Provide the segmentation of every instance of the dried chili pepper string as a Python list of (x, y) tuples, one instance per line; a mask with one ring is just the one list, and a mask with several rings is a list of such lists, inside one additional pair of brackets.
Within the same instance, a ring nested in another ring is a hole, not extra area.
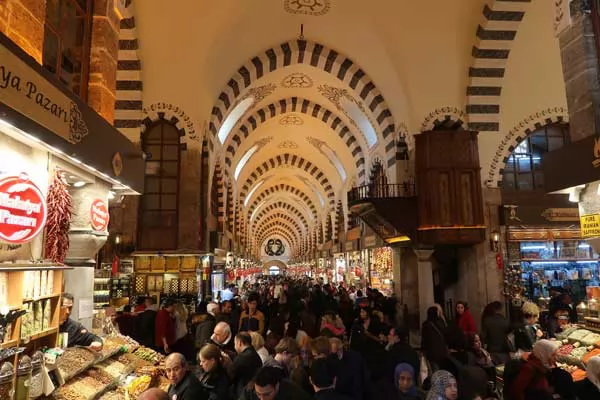
[(72, 215), (72, 199), (66, 184), (58, 170), (53, 181), (49, 188), (47, 198), (47, 207), (48, 211), (46, 229), (46, 236), (45, 251), (46, 257), (55, 262), (64, 263), (69, 246), (69, 238), (70, 222)]

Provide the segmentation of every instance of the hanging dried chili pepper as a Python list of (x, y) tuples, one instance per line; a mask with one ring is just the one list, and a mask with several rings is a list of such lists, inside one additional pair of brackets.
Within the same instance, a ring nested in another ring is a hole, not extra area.
[(67, 185), (59, 171), (57, 171), (53, 181), (49, 188), (47, 198), (47, 218), (46, 229), (45, 258), (58, 263), (64, 263), (69, 246), (69, 237), (70, 223), (72, 215), (72, 200)]

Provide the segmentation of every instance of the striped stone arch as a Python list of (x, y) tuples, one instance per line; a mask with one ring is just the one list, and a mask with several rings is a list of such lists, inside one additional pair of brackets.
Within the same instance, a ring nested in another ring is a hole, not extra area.
[(120, 23), (118, 58), (117, 62), (114, 122), (114, 126), (133, 142), (138, 142), (140, 137), (140, 125), (143, 118), (142, 107), (143, 109), (142, 96), (143, 88), (141, 72), (141, 65), (139, 51), (138, 34), (132, 4), (132, 0), (125, 0), (125, 8), (123, 14), (123, 18)]
[(301, 235), (303, 235), (304, 230), (300, 223), (298, 223), (297, 219), (293, 218), (290, 214), (278, 212), (278, 213), (270, 215), (262, 220), (254, 226), (254, 230), (258, 233), (264, 228), (265, 224), (276, 221), (283, 221), (289, 223), (294, 226)]
[(260, 247), (269, 236), (274, 234), (278, 234), (282, 236), (287, 239), (290, 244), (295, 247), (298, 247), (300, 238), (296, 236), (291, 232), (286, 230), (281, 226), (276, 223), (271, 223), (261, 234), (260, 236), (256, 236), (256, 244), (260, 243)]
[(239, 198), (244, 199), (249, 190), (259, 178), (273, 168), (283, 165), (288, 165), (300, 168), (309, 173), (323, 188), (328, 200), (331, 209), (335, 208), (335, 194), (332, 186), (323, 172), (315, 165), (302, 157), (288, 153), (284, 153), (271, 158), (261, 164), (252, 172), (242, 188)]
[(216, 136), (224, 120), (248, 87), (268, 73), (288, 66), (301, 64), (311, 66), (322, 70), (330, 74), (351, 88), (355, 93), (366, 105), (373, 114), (379, 126), (381, 134), (385, 139), (395, 131), (393, 116), (381, 92), (370, 77), (350, 59), (334, 50), (314, 42), (299, 39), (290, 41), (269, 49), (250, 60), (236, 71), (218, 97), (212, 112), (209, 128), (213, 138)]
[(459, 129), (464, 126), (466, 126), (466, 122), (467, 116), (465, 112), (456, 107), (447, 106), (445, 107), (437, 108), (426, 116), (420, 128), (420, 132), (430, 131), (438, 129), (445, 129), (452, 130)]
[(358, 172), (359, 178), (364, 179), (365, 175), (365, 161), (364, 152), (358, 140), (352, 131), (336, 113), (319, 104), (306, 99), (295, 97), (290, 97), (268, 105), (249, 116), (239, 127), (233, 136), (228, 137), (225, 158), (225, 163), (231, 168), (235, 155), (243, 140), (247, 138), (261, 124), (269, 120), (278, 116), (290, 113), (300, 113), (310, 117), (315, 118), (323, 122), (343, 140), (354, 158), (356, 168)]
[(267, 206), (262, 209), (261, 210), (250, 223), (251, 229), (258, 224), (261, 219), (271, 211), (279, 210), (279, 209), (288, 211), (299, 218), (302, 222), (304, 226), (308, 227), (309, 225), (303, 213), (297, 208), (291, 204), (280, 201), (278, 201)]
[(271, 195), (276, 193), (283, 192), (289, 193), (296, 196), (306, 203), (313, 215), (316, 220), (318, 217), (318, 212), (316, 207), (311, 198), (302, 191), (295, 187), (285, 184), (277, 184), (261, 191), (252, 202), (248, 208), (248, 215), (252, 215), (253, 212), (260, 203), (264, 200)]
[(142, 134), (147, 128), (147, 127), (157, 120), (162, 119), (168, 120), (178, 128), (182, 137), (182, 142), (186, 146), (189, 144), (195, 144), (199, 149), (202, 144), (201, 137), (198, 133), (195, 124), (189, 116), (178, 106), (170, 103), (158, 102), (143, 108), (142, 113), (143, 118), (138, 126), (140, 126)]
[(292, 235), (293, 234), (296, 240), (296, 244), (300, 243), (302, 239), (302, 234), (297, 230), (296, 225), (292, 225), (291, 223), (285, 221), (279, 220), (275, 220), (268, 223), (262, 225), (258, 231), (255, 234), (256, 237), (262, 237), (263, 233), (269, 229), (273, 227), (278, 226), (289, 231)]
[(483, 132), (498, 132), (500, 127), (500, 100), (506, 68), (511, 50), (519, 27), (532, 0), (494, 0), (483, 6), (483, 21), (478, 25), (476, 35), (477, 41), (472, 50), (472, 61), (469, 71), (469, 85), (467, 89), (467, 104), (468, 126), (471, 130)]
[(490, 164), (485, 183), (488, 187), (501, 187), (502, 174), (504, 166), (513, 150), (530, 134), (534, 131), (548, 125), (556, 123), (569, 123), (569, 117), (568, 110), (564, 107), (553, 107), (532, 114), (522, 120), (511, 129), (502, 140), (499, 145)]

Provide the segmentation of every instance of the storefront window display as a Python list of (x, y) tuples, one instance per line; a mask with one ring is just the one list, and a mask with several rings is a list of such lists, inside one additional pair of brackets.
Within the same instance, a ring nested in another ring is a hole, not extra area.
[(372, 288), (377, 289), (387, 296), (391, 295), (393, 291), (392, 283), (393, 277), (393, 255), (391, 246), (372, 249), (370, 277), (370, 283)]
[(346, 262), (345, 258), (343, 254), (337, 254), (335, 257), (334, 278), (335, 283), (344, 283), (346, 280), (346, 274), (347, 270), (346, 266)]

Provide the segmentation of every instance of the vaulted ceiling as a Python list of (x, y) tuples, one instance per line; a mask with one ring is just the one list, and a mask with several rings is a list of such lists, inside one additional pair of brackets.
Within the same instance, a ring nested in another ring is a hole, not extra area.
[[(289, 255), (297, 254), (303, 243), (335, 215), (338, 201), (345, 205), (345, 194), (350, 187), (366, 183), (373, 160), (382, 161), (392, 182), (396, 179), (395, 157), (398, 146), (412, 146), (412, 137), (440, 114), (465, 119), (471, 108), (468, 86), (502, 85), (501, 78), (492, 83), (470, 76), (469, 70), (479, 67), (474, 46), (485, 50), (486, 31), (506, 32), (493, 43), (499, 49), (510, 49), (521, 22), (529, 24), (530, 37), (546, 40), (537, 57), (552, 60), (545, 80), (556, 79), (558, 46), (552, 35), (552, 5), (536, 0), (535, 8), (529, 1), (488, 0), (264, 0), (256, 1), (222, 0), (217, 2), (180, 0), (167, 8), (161, 0), (135, 1), (144, 83), (144, 104), (166, 101), (184, 108), (210, 144), (212, 162), (223, 166), (226, 183), (231, 181), (236, 204), (242, 204), (241, 211), (256, 249), (261, 249), (269, 238), (277, 237), (290, 247)], [(500, 126), (490, 133), (484, 152), (493, 153), (502, 136)], [(485, 67), (505, 68), (506, 61), (490, 57)], [(564, 91), (555, 91), (549, 101), (564, 102)], [(487, 121), (488, 115), (470, 115), (472, 121)], [(494, 103), (500, 100), (488, 97), (481, 102)], [(503, 120), (499, 114), (490, 119)], [(533, 16), (525, 15), (531, 7)]]

